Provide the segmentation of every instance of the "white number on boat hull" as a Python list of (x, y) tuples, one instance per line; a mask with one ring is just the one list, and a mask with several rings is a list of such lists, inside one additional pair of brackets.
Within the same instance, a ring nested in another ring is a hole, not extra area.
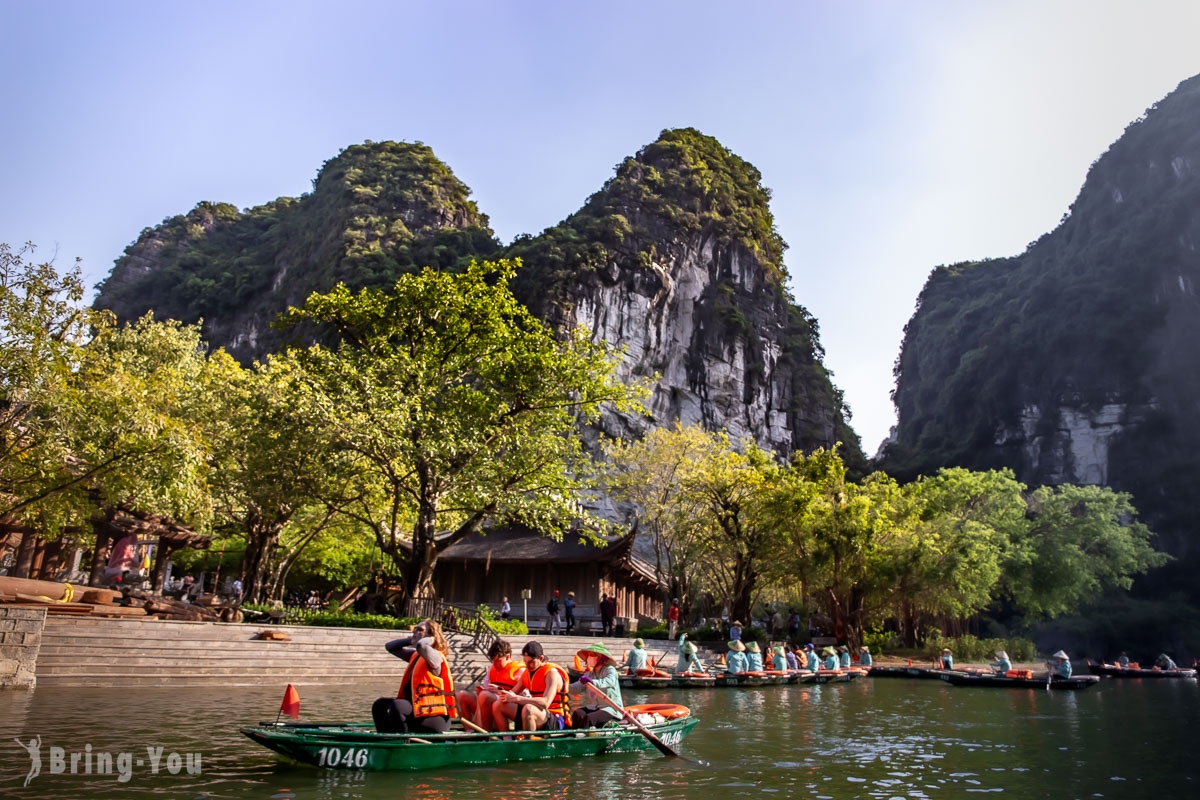
[(682, 739), (682, 735), (680, 731), (674, 731), (663, 734), (660, 738), (663, 743), (667, 745), (679, 745)]
[(317, 752), (319, 756), (318, 766), (334, 768), (365, 768), (368, 763), (368, 753), (366, 748), (348, 748), (344, 750), (335, 747), (319, 748)]

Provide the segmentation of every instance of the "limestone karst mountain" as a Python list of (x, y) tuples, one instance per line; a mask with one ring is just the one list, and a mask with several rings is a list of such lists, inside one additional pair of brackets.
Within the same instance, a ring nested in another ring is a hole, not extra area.
[(1009, 466), (1028, 483), (1094, 483), (1131, 492), (1144, 519), (1161, 535), (1164, 548), (1183, 558), (1171, 569), (1192, 572), (1199, 557), (1193, 523), (1200, 512), (1196, 486), (1200, 480), (1200, 300), (1197, 295), (1200, 266), (1200, 78), (1190, 78), (1126, 128), (1124, 134), (1092, 165), (1079, 195), (1060, 225), (1015, 257), (935, 268), (920, 296), (896, 364), (898, 425), (880, 463), (903, 479), (947, 464), (980, 468)]
[(525, 303), (553, 326), (582, 326), (626, 351), (622, 376), (654, 378), (650, 418), (607, 416), (600, 425), (611, 434), (636, 434), (650, 426), (696, 422), (755, 440), (782, 453), (843, 442), (843, 453), (852, 467), (865, 464), (841, 398), (823, 365), (816, 320), (790, 298), (784, 285), (783, 250), (758, 171), (711, 138), (690, 129), (669, 131), (618, 166), (615, 176), (578, 211), (556, 227), (501, 248), (462, 182), (424, 145), (387, 142), (351, 146), (323, 166), (309, 194), (241, 211), (226, 204), (206, 203), (144, 231), (117, 262), (96, 302), (128, 320), (151, 310), (158, 316), (194, 321), (203, 317), (205, 337), (245, 361), (282, 346), (286, 338), (269, 324), (286, 307), (342, 281), (352, 286), (385, 286), (401, 274), (428, 265), (452, 270), (474, 258), (521, 257), (525, 263), (514, 288)]

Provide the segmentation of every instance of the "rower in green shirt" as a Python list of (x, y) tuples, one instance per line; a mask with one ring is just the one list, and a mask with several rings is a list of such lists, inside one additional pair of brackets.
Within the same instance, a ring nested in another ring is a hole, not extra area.
[(628, 674), (635, 674), (637, 670), (645, 669), (647, 665), (647, 654), (644, 648), (645, 644), (643, 638), (636, 638), (633, 643), (633, 648), (627, 655), (624, 665)]
[(1006, 673), (1012, 669), (1012, 664), (1007, 652), (1003, 650), (995, 651), (996, 661), (988, 665), (997, 673), (1002, 674)]
[(748, 664), (745, 652), (745, 645), (739, 640), (729, 640), (728, 645), (729, 650), (726, 655), (726, 672), (730, 674), (735, 674), (748, 671)]
[(860, 666), (867, 667), (873, 666), (873, 660), (868, 646), (865, 645), (860, 648), (860, 656), (859, 660)]
[(825, 670), (837, 670), (839, 662), (833, 649), (827, 647), (821, 652), (824, 657), (821, 667)]
[[(576, 653), (587, 665), (587, 670), (571, 688), (593, 686), (602, 692), (619, 707), (623, 706), (619, 675), (616, 662), (603, 643), (598, 642)], [(571, 725), (575, 728), (601, 727), (621, 719), (621, 714), (605, 703), (594, 703), (573, 710), (571, 714)]]
[(774, 654), (771, 661), (771, 669), (777, 671), (786, 671), (788, 668), (787, 660), (785, 654), (785, 650), (783, 646), (776, 646), (774, 649)]
[(747, 671), (754, 672), (762, 671), (763, 667), (763, 661), (761, 652), (757, 641), (751, 641), (747, 647)]

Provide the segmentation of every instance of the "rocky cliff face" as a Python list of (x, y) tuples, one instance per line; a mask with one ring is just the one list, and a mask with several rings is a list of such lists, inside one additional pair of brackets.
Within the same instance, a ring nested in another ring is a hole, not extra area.
[(1061, 225), (1014, 258), (937, 268), (931, 275), (908, 327), (896, 370), (899, 423), (882, 465), (906, 476), (948, 464), (977, 467), (1010, 466), (1027, 483), (1096, 483), (1132, 492), (1139, 508), (1173, 553), (1186, 555), (1192, 548), (1192, 523), (1200, 509), (1194, 488), (1200, 477), (1200, 357), (1200, 306), (1195, 289), (1200, 271), (1200, 76), (1187, 80), (1133, 124), (1092, 167), (1080, 193)]
[(96, 304), (128, 320), (152, 309), (160, 318), (203, 319), (205, 336), (243, 360), (259, 357), (285, 343), (269, 323), (287, 307), (342, 280), (352, 286), (386, 286), (401, 274), (427, 264), (452, 269), (471, 258), (521, 257), (525, 263), (514, 288), (531, 309), (554, 327), (580, 326), (626, 351), (620, 377), (652, 380), (651, 415), (634, 418), (612, 414), (583, 436), (594, 441), (602, 429), (613, 435), (636, 435), (654, 425), (697, 423), (751, 438), (782, 453), (841, 442), (850, 465), (865, 465), (857, 438), (846, 422), (842, 399), (823, 366), (815, 320), (786, 294), (783, 251), (757, 170), (696, 130), (670, 131), (619, 166), (615, 177), (563, 224), (501, 250), (465, 188), (424, 145), (386, 143), (352, 146), (322, 167), (311, 194), (243, 211), (209, 202), (140, 234), (103, 284)]
[(516, 242), (510, 251), (526, 263), (515, 290), (530, 307), (557, 327), (580, 326), (625, 351), (620, 377), (630, 380), (655, 376), (647, 418), (612, 414), (602, 420), (601, 429), (612, 436), (637, 436), (648, 428), (678, 422), (726, 430), (734, 437), (747, 437), (783, 453), (842, 442), (845, 458), (857, 468), (864, 464), (858, 440), (846, 421), (840, 395), (823, 366), (815, 321), (783, 289), (783, 241), (778, 237), (758, 171), (712, 139), (690, 129), (669, 131), (617, 167), (616, 175), (573, 216), (535, 238)]

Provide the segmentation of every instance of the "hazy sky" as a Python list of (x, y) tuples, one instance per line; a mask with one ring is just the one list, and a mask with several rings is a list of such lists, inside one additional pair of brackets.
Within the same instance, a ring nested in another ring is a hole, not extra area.
[(1056, 225), (1081, 186), (1088, 167), (1144, 110), (1200, 69), (1200, 3), (1189, 0), (1010, 0), (1006, 2), (667, 2), (658, 0), (583, 2), (72, 2), (0, 0), (0, 177), (0, 242), (38, 244), (37, 257), (67, 265), (80, 256), (89, 281), (99, 282), (142, 229), (209, 199), (247, 207), (307, 191), (321, 164), (345, 146), (367, 140), (423, 140), (467, 184), (503, 242), (554, 224), (573, 211), (612, 174), (614, 165), (669, 127), (695, 126), (759, 167), (770, 189), (796, 298), (817, 317), (834, 382), (844, 390), (867, 453), (873, 453), (894, 419), (889, 393), (903, 329), (928, 272), (938, 264), (1014, 254)]

